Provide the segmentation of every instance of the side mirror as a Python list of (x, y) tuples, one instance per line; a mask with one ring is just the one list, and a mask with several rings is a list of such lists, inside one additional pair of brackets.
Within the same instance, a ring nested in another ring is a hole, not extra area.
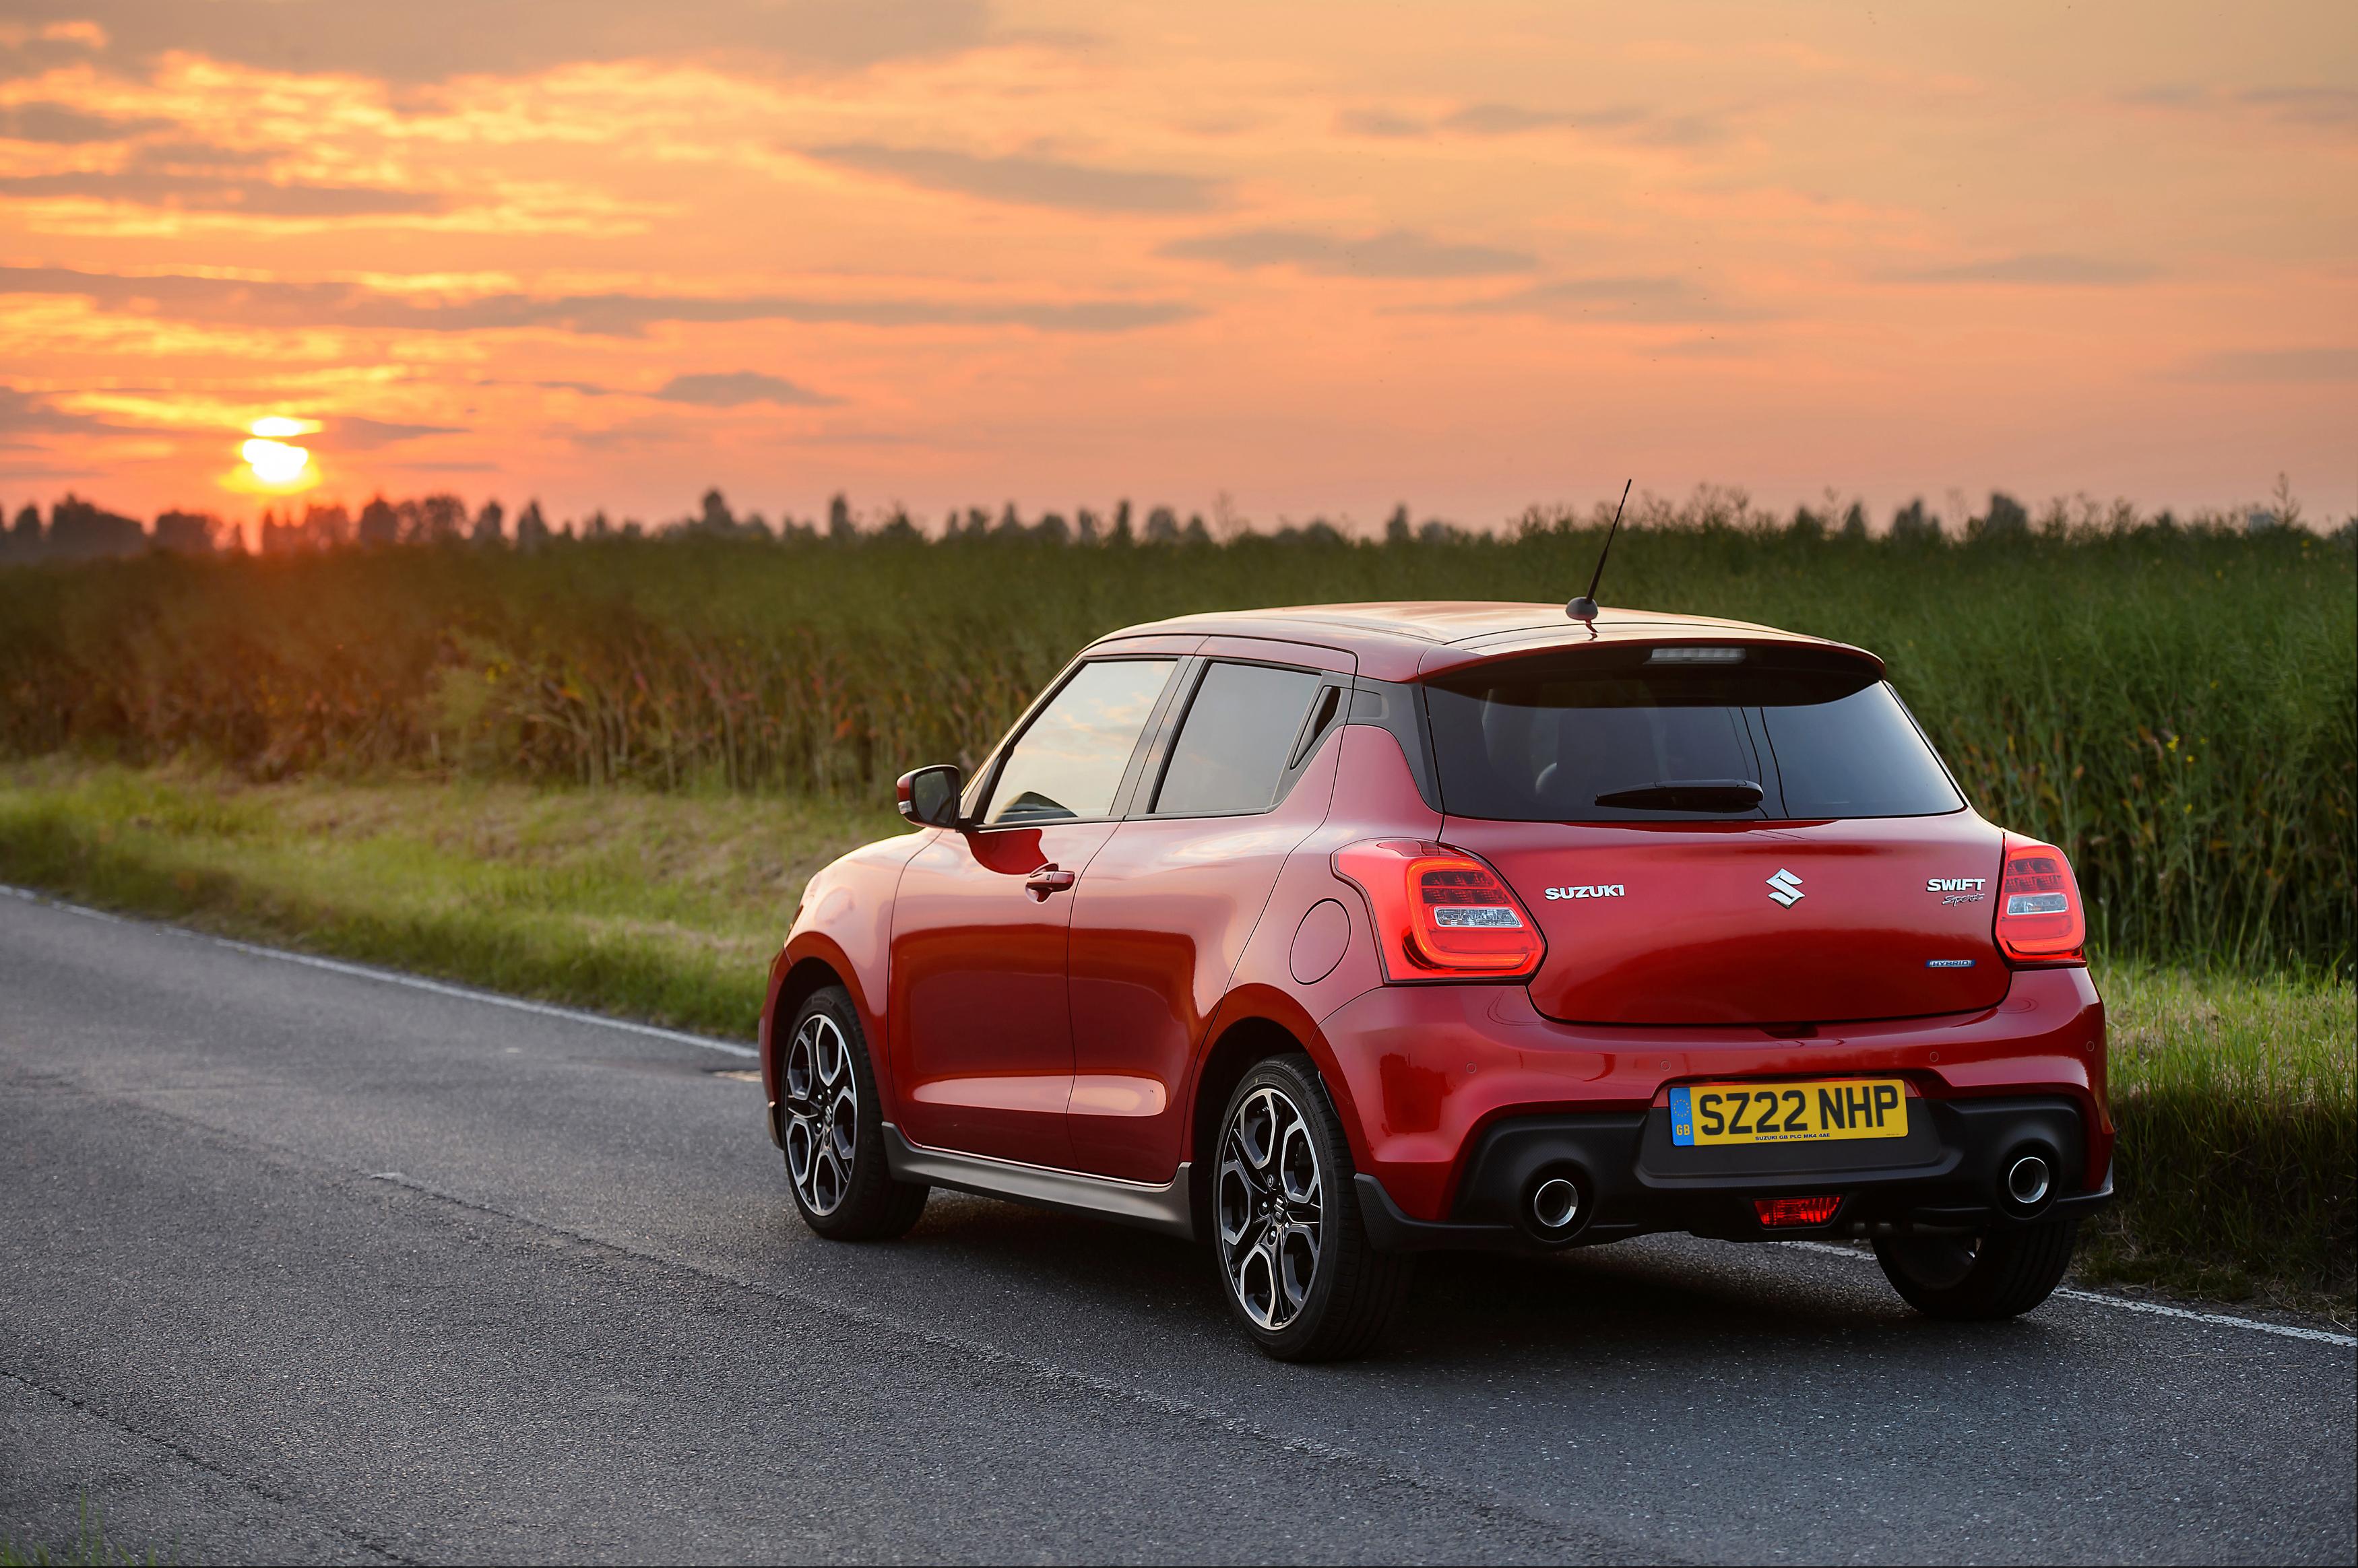
[(943, 764), (920, 768), (901, 775), (896, 784), (896, 805), (901, 815), (907, 820), (924, 826), (956, 827), (958, 823), (958, 804), (964, 783), (962, 772), (957, 766)]

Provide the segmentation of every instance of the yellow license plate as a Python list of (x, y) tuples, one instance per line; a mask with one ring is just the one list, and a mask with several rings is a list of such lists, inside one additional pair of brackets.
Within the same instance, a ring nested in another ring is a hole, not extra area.
[(1848, 1079), (1753, 1084), (1707, 1084), (1672, 1087), (1669, 1093), (1672, 1141), (1682, 1147), (1905, 1137), (1908, 1130), (1907, 1097), (1903, 1081), (1893, 1079)]

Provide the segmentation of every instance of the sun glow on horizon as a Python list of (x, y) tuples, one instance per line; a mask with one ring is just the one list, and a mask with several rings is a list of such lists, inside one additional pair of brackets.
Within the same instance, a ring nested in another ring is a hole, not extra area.
[(257, 418), (248, 427), (251, 436), (278, 440), (319, 432), (322, 427), (320, 421), (280, 416)]

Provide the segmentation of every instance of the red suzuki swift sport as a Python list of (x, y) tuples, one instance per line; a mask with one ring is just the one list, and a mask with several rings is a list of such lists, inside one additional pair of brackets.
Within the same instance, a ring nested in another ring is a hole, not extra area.
[(918, 830), (854, 850), (812, 879), (773, 971), (762, 1036), (770, 1122), (807, 1225), (842, 1240), (904, 1233), (935, 1184), (1132, 1222), (1206, 1242), (1233, 1311), (1265, 1350), (1291, 1359), (1348, 1356), (1375, 1341), (1425, 1249), (1553, 1249), (1671, 1230), (1730, 1240), (1868, 1237), (1893, 1286), (1917, 1309), (1949, 1318), (2006, 1317), (2038, 1305), (2067, 1270), (2078, 1221), (2111, 1197), (2104, 1010), (2084, 967), (2082, 899), (2063, 855), (1978, 817), (1866, 651), (1744, 623), (1609, 610), (1583, 624), (1554, 605), (1400, 602), (1188, 617), (1116, 632), (1084, 650), (968, 781), (955, 766), (920, 768), (900, 780), (900, 808)]

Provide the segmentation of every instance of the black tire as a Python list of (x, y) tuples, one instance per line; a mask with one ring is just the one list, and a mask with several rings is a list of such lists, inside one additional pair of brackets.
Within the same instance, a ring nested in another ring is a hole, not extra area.
[(2071, 1264), (2076, 1241), (2077, 1220), (2052, 1219), (1971, 1238), (1924, 1237), (1877, 1240), (1874, 1250), (1888, 1280), (1899, 1295), (1920, 1313), (1949, 1321), (1985, 1321), (2015, 1317), (2041, 1304), (2062, 1280)]
[(863, 1030), (849, 996), (839, 985), (817, 989), (803, 1003), (779, 1044), (780, 1125), (793, 1198), (806, 1224), (819, 1236), (843, 1241), (886, 1239), (903, 1236), (917, 1222), (930, 1192), (926, 1185), (895, 1181), (886, 1166), (879, 1096)]
[(1268, 1059), (1246, 1073), (1223, 1112), (1212, 1150), (1211, 1249), (1225, 1299), (1256, 1343), (1273, 1358), (1303, 1362), (1345, 1359), (1364, 1354), (1378, 1343), (1406, 1294), (1413, 1271), (1411, 1257), (1378, 1252), (1370, 1246), (1357, 1201), (1347, 1140), (1314, 1065), (1306, 1054), (1294, 1054)]

